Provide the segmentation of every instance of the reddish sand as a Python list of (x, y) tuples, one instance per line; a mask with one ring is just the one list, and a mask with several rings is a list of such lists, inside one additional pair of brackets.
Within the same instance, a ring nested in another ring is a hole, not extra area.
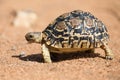
[[(119, 44), (120, 38), (120, 1), (118, 0), (49, 0), (0, 0), (0, 80), (120, 80), (120, 42)], [(24, 36), (27, 32), (34, 31), (41, 31), (52, 21), (61, 14), (67, 12), (77, 9), (82, 10), (90, 12), (96, 16), (105, 23), (109, 31), (110, 36), (110, 40), (109, 44), (115, 56), (113, 60), (108, 61), (103, 58), (104, 54), (103, 50), (99, 49), (97, 49), (94, 55), (92, 54), (69, 55), (65, 55), (64, 57), (60, 55), (57, 59), (58, 60), (54, 60), (54, 63), (49, 64), (47, 63), (43, 63), (40, 46), (39, 44), (27, 44), (26, 40), (25, 40)], [(29, 9), (34, 11), (37, 13), (39, 17), (36, 26), (31, 27), (27, 28), (23, 27), (15, 27), (11, 25), (12, 18), (11, 14), (10, 14), (12, 10), (21, 10), (23, 9)], [(18, 55), (23, 52), (25, 53), (25, 57), (23, 58), (19, 58)]]

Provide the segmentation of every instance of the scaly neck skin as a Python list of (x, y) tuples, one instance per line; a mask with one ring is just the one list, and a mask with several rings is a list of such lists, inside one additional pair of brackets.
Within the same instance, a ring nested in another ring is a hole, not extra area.
[(42, 39), (42, 32), (39, 36), (39, 38), (38, 36), (35, 40), (36, 43), (41, 43)]
[(40, 38), (40, 44), (42, 40), (42, 33), (41, 31)]

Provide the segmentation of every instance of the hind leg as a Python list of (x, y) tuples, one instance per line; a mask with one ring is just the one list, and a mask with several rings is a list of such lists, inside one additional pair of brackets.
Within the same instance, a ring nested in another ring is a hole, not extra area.
[(113, 55), (111, 51), (111, 50), (107, 44), (103, 43), (104, 44), (100, 47), (105, 51), (105, 58), (109, 60), (112, 60), (113, 59)]

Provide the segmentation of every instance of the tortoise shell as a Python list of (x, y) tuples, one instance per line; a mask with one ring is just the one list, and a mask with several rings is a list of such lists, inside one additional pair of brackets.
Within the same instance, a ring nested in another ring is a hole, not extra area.
[(63, 14), (58, 17), (50, 24), (48, 26), (42, 33), (43, 33), (43, 41), (49, 46), (51, 46), (57, 48), (95, 48), (100, 47), (103, 43), (107, 43), (108, 39), (109, 39), (109, 35), (107, 31), (106, 26), (101, 22), (103, 21), (101, 21), (95, 17), (91, 13), (87, 12), (85, 12), (78, 10), (76, 10), (71, 12), (65, 13)]

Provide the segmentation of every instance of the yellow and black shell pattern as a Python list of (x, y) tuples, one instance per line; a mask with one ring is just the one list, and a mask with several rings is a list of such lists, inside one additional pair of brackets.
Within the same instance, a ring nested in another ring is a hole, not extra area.
[(48, 26), (42, 33), (43, 33), (43, 39), (46, 44), (53, 47), (58, 48), (95, 48), (100, 47), (103, 43), (107, 43), (107, 42), (109, 39), (109, 35), (107, 31), (106, 26), (102, 23), (103, 22), (99, 20), (90, 13), (88, 12), (84, 12), (80, 10), (74, 10), (74, 11), (66, 13), (65, 13), (62, 15), (61, 15), (57, 18), (50, 24)]

